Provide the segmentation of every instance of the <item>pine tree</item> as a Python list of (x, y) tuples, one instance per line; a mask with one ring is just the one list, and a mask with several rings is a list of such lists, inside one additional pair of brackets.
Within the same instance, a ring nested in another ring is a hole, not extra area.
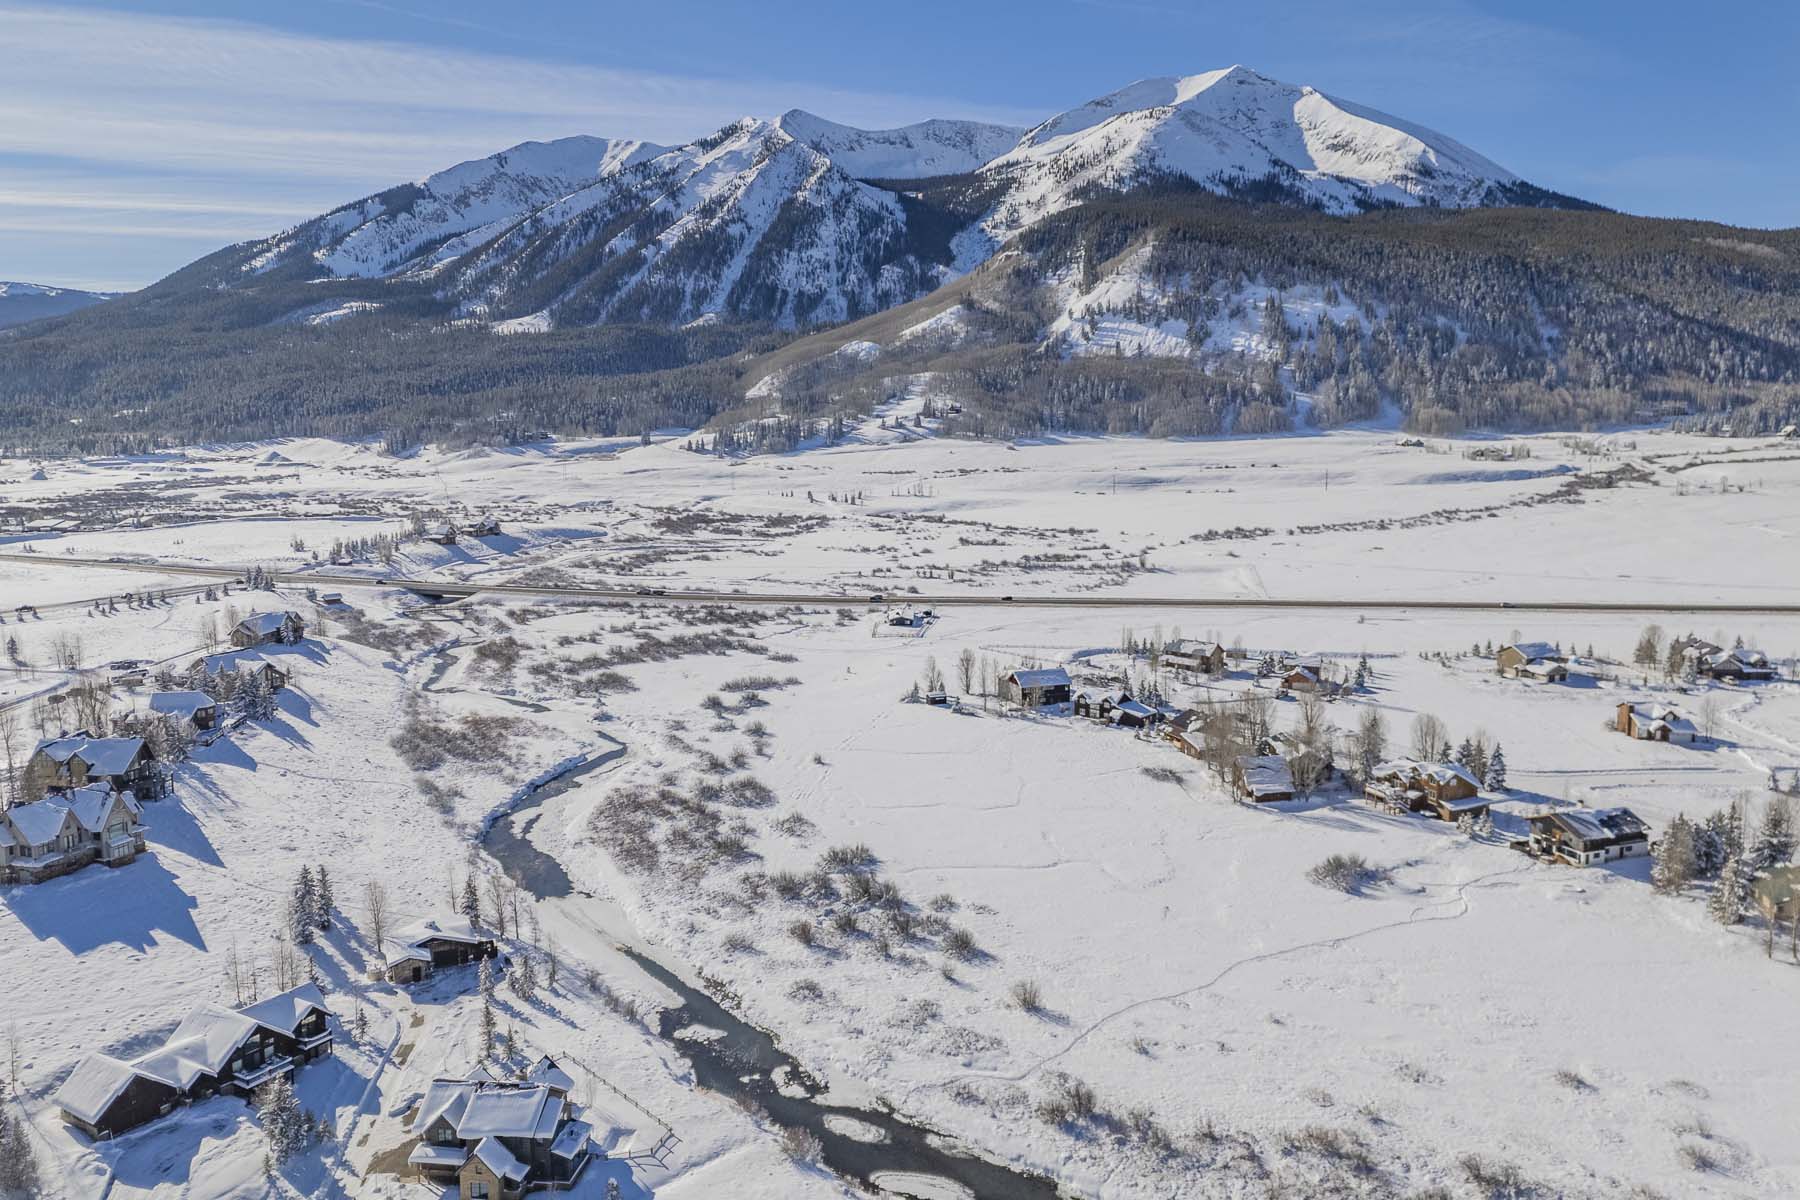
[(0, 1197), (26, 1199), (38, 1197), (43, 1191), (36, 1154), (23, 1119), (16, 1115), (0, 1111)]
[(531, 953), (523, 951), (518, 955), (516, 964), (511, 972), (510, 981), (515, 992), (523, 999), (529, 1002), (535, 998), (538, 986), (537, 973), (534, 957)]
[(1748, 869), (1742, 850), (1729, 854), (1722, 868), (1709, 904), (1709, 912), (1720, 924), (1733, 925), (1740, 922), (1748, 894)]
[(1501, 745), (1497, 742), (1489, 756), (1483, 781), (1483, 785), (1486, 790), (1498, 792), (1507, 790), (1506, 762)]
[(1654, 848), (1651, 881), (1656, 891), (1666, 894), (1677, 894), (1690, 883), (1695, 873), (1694, 826), (1683, 814), (1678, 814), (1668, 827)]
[(278, 1077), (259, 1089), (256, 1095), (257, 1114), (269, 1146), (269, 1153), (276, 1164), (283, 1163), (305, 1148), (310, 1139), (311, 1122), (300, 1106), (290, 1081), (285, 1077)]
[(482, 1005), (480, 1033), (481, 1037), (481, 1058), (485, 1061), (492, 1058), (494, 1052), (496, 1033), (496, 1020), (491, 1000), (484, 994)]
[(1456, 752), (1455, 759), (1456, 764), (1465, 768), (1478, 779), (1480, 778), (1479, 761), (1479, 755), (1476, 746), (1471, 738), (1465, 737)]
[(480, 902), (477, 882), (472, 871), (465, 879), (461, 892), (459, 910), (472, 926), (479, 924), (480, 912)]
[(485, 1001), (490, 1002), (495, 998), (497, 984), (493, 964), (491, 958), (482, 958), (478, 968), (479, 989)]
[(335, 906), (329, 875), (325, 864), (320, 864), (317, 870), (316, 879), (314, 913), (317, 926), (320, 930), (329, 930), (332, 925), (332, 913)]
[(354, 1015), (352, 1029), (354, 1039), (359, 1043), (367, 1040), (369, 1027), (367, 1013), (367, 1006), (359, 1001)]
[(1748, 860), (1752, 871), (1762, 871), (1788, 862), (1794, 855), (1796, 848), (1796, 834), (1792, 800), (1784, 795), (1777, 794), (1769, 798), (1761, 827), (1749, 851)]
[(317, 894), (315, 882), (310, 868), (303, 864), (294, 885), (288, 916), (288, 926), (296, 944), (311, 944), (313, 932), (317, 925)]

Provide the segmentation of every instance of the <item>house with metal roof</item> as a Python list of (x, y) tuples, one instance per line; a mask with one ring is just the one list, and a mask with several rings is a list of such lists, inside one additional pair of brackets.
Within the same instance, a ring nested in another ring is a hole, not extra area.
[(426, 1087), (408, 1130), (419, 1140), (407, 1159), (423, 1180), (440, 1185), (456, 1184), (462, 1196), (484, 1196), (491, 1200), (511, 1200), (529, 1190), (566, 1187), (575, 1181), (595, 1152), (592, 1123), (582, 1120), (566, 1096), (570, 1079), (552, 1059), (541, 1058), (525, 1081), (499, 1080), (480, 1067), (465, 1078), (438, 1078)]
[(1595, 809), (1577, 807), (1550, 810), (1527, 817), (1530, 829), (1528, 848), (1535, 856), (1578, 866), (1649, 855), (1650, 850), (1649, 826), (1627, 807)]

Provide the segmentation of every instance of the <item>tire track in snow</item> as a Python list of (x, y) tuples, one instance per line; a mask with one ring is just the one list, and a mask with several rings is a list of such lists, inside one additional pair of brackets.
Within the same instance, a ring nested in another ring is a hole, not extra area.
[[(1529, 863), (1506, 870), (1488, 873), (1455, 885), (1423, 885), (1455, 887), (1455, 896), (1415, 906), (1405, 919), (1383, 923), (1360, 931), (1302, 943), (1241, 958), (1225, 965), (1204, 982), (1176, 991), (1134, 1001), (1100, 1016), (1054, 1053), (1015, 1073), (968, 1072), (939, 1081), (917, 1084), (907, 1092), (908, 1098), (923, 1087), (939, 1087), (962, 1080), (985, 1079), (1019, 1084), (1069, 1055), (1096, 1033), (1120, 1017), (1154, 1005), (1172, 1002), (1208, 992), (1240, 969), (1314, 949), (1332, 949), (1375, 934), (1428, 921), (1456, 920), (1470, 912), (1467, 892), (1492, 880), (1531, 870), (1535, 864)], [(1420, 916), (1454, 903), (1458, 910), (1452, 913)]]

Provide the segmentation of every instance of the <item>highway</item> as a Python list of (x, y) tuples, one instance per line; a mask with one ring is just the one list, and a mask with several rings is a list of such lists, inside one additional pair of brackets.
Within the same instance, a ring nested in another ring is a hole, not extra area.
[[(1000, 606), (1116, 609), (1286, 609), (1299, 610), (1521, 612), (1800, 615), (1800, 603), (1770, 603), (1651, 601), (1550, 601), (1483, 598), (1281, 598), (1238, 596), (1182, 597), (1119, 594), (1097, 595), (977, 592), (942, 594), (878, 591), (719, 591), (649, 587), (605, 587), (456, 582), (388, 575), (378, 577), (310, 571), (270, 573), (273, 582), (326, 590), (402, 588), (433, 597), (456, 598), (484, 595), (653, 603), (726, 603), (740, 605), (870, 605), (899, 604), (935, 608)], [(244, 577), (247, 567), (206, 566), (30, 554), (0, 554), (0, 562), (126, 571), (235, 580)], [(2, 606), (9, 612), (20, 602), (9, 597)]]

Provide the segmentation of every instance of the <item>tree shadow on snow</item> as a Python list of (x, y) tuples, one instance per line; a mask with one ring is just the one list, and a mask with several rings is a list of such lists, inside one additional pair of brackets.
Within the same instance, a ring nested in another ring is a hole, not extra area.
[(191, 915), (198, 903), (178, 886), (173, 875), (151, 855), (119, 868), (91, 865), (60, 879), (13, 889), (7, 900), (8, 908), (38, 940), (56, 940), (77, 957), (115, 942), (143, 952), (157, 945), (163, 933), (203, 951), (208, 949)]

